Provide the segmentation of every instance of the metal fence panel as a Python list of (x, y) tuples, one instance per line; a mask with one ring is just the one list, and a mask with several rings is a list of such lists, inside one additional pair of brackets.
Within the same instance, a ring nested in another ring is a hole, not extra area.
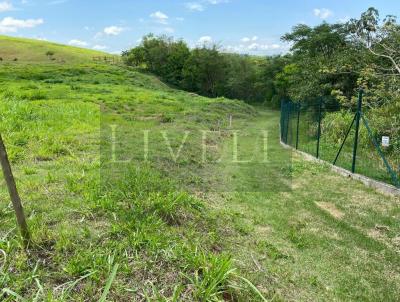
[(353, 172), (364, 175), (373, 179), (391, 184), (400, 188), (400, 157), (394, 146), (400, 145), (399, 139), (384, 136), (374, 127), (374, 123), (369, 121), (368, 112), (362, 108), (363, 91), (359, 92), (358, 105), (356, 109), (342, 108), (336, 103), (329, 99), (319, 98), (298, 102), (287, 100), (282, 101), (281, 112), (281, 140), (292, 147), (317, 157)]

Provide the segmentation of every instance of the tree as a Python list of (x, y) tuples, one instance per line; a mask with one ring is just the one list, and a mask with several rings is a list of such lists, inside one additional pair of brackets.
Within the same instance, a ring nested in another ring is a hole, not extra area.
[(225, 90), (226, 90), (226, 96), (232, 98), (236, 98), (249, 101), (250, 102), (255, 102), (260, 101), (260, 97), (262, 97), (260, 90), (260, 87), (257, 87), (257, 73), (259, 68), (252, 58), (246, 55), (230, 54), (224, 54), (224, 59), (226, 63), (227, 73), (226, 72), (227, 78)]
[(164, 76), (167, 82), (178, 86), (182, 83), (183, 79), (183, 69), (187, 60), (190, 56), (190, 51), (188, 47), (184, 41), (177, 41), (179, 42), (174, 42), (169, 45), (167, 57), (167, 61), (164, 67)]
[(260, 69), (261, 69), (258, 81), (259, 82), (258, 86), (262, 84), (262, 89), (265, 103), (274, 108), (279, 108), (281, 103), (282, 99), (287, 97), (287, 91), (288, 87), (280, 87), (277, 84), (276, 78), (279, 73), (281, 73), (286, 65), (291, 63), (292, 57), (293, 56), (288, 55), (284, 56), (279, 56), (267, 57), (264, 61), (260, 63)]
[(190, 91), (196, 92), (207, 96), (214, 97), (222, 95), (225, 86), (226, 74), (226, 66), (224, 58), (217, 50), (216, 45), (211, 48), (203, 47), (192, 50), (190, 56), (186, 62), (182, 72), (183, 72), (183, 86)]
[(303, 24), (298, 25), (294, 27), (291, 33), (287, 33), (282, 38), (283, 41), (293, 43), (292, 50), (297, 54), (305, 54), (311, 57), (321, 56), (324, 58), (328, 58), (336, 51), (341, 48), (346, 47), (346, 34), (345, 27), (341, 24), (334, 24), (332, 25), (325, 22), (313, 28)]
[(139, 46), (128, 51), (124, 51), (122, 54), (122, 57), (126, 65), (133, 66), (138, 67), (144, 64), (145, 64), (145, 52), (144, 48)]
[(174, 85), (179, 85), (183, 79), (182, 75), (182, 71), (186, 61), (190, 55), (190, 50), (183, 40), (175, 41), (171, 37), (161, 36), (157, 37), (151, 34), (149, 34), (143, 38), (142, 43), (138, 46), (130, 50), (123, 53), (124, 62), (128, 65), (137, 67), (142, 66), (160, 77), (167, 82)]
[(391, 66), (390, 68), (382, 67), (381, 70), (392, 73), (400, 74), (400, 25), (397, 24), (395, 16), (391, 15), (386, 16), (382, 23), (380, 21), (378, 9), (372, 7), (362, 14), (360, 19), (352, 19), (347, 23), (348, 29), (355, 41), (359, 42), (362, 45), (372, 54), (377, 57), (382, 58), (390, 62)]
[(318, 96), (330, 96), (333, 90), (341, 90), (345, 96), (351, 97), (356, 83), (358, 70), (360, 66), (354, 62), (357, 57), (357, 52), (347, 38), (346, 24), (327, 24), (325, 22), (315, 27), (310, 27), (303, 24), (295, 26), (292, 32), (284, 35), (282, 41), (293, 43), (291, 49), (293, 53), (292, 63), (296, 65), (289, 69), (284, 70), (284, 74), (278, 75), (282, 78), (286, 78), (287, 92), (292, 98), (300, 100)]
[(167, 61), (168, 50), (168, 46), (172, 39), (165, 36), (155, 37), (152, 33), (143, 38), (141, 46), (143, 47), (144, 51), (144, 56), (147, 67), (150, 71), (158, 75), (166, 74), (163, 69)]

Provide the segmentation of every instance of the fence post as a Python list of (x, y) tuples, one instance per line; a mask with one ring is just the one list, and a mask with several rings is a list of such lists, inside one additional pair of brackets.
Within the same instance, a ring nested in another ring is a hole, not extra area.
[(319, 104), (318, 121), (318, 125), (317, 142), (317, 152), (316, 157), (319, 158), (320, 152), (320, 144), (321, 130), (322, 112), (322, 98), (320, 98), (319, 100)]
[(287, 117), (286, 134), (286, 144), (289, 145), (290, 145), (289, 140), (289, 134), (290, 118), (290, 113), (291, 113), (290, 111), (292, 110), (292, 106), (291, 102), (288, 102), (287, 105), (288, 116)]
[(281, 100), (281, 109), (280, 126), (280, 134), (281, 140), (283, 143), (283, 134), (284, 118), (284, 102), (282, 98)]
[(296, 129), (297, 127), (296, 134), (296, 150), (298, 150), (299, 142), (299, 129), (300, 117), (301, 107), (301, 103), (298, 103), (297, 110), (298, 110), (297, 115), (297, 125)]
[(26, 221), (24, 213), (19, 194), (18, 193), (7, 154), (5, 146), (2, 139), (1, 134), (0, 135), (0, 160), (5, 180), (13, 206), (16, 216), (18, 225), (19, 225), (25, 248), (28, 247), (30, 242), (30, 235)]
[(359, 132), (360, 122), (362, 107), (363, 90), (361, 89), (360, 88), (358, 99), (357, 109), (356, 116), (356, 128), (354, 144), (353, 151), (352, 171), (352, 173), (355, 173), (356, 167), (356, 161), (358, 144)]

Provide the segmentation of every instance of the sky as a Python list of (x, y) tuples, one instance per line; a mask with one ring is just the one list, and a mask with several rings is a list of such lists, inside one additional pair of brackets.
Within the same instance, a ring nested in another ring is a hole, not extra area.
[(281, 36), (290, 31), (293, 26), (300, 23), (315, 26), (325, 21), (331, 23), (340, 22), (359, 17), (362, 12), (372, 6), (380, 11), (381, 17), (390, 14), (400, 16), (400, 0), (337, 0), (333, 1), (321, 0), (211, 0), (105, 0), (101, 1), (87, 0), (0, 0), (0, 34), (38, 39), (105, 51), (111, 53), (118, 53), (138, 45), (142, 37), (148, 33), (163, 34), (187, 41), (191, 47), (215, 42), (225, 51), (263, 55), (269, 55), (287, 52), (289, 47), (280, 40)]

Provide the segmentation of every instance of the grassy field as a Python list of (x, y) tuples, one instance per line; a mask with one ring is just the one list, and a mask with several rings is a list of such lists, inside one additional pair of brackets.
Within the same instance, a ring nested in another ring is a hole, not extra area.
[[(23, 251), (11, 205), (4, 184), (0, 188), (0, 262), (0, 288), (3, 301), (223, 301), (395, 301), (400, 294), (400, 219), (399, 199), (382, 196), (359, 183), (336, 175), (326, 167), (305, 161), (279, 145), (279, 112), (249, 106), (239, 101), (206, 98), (170, 88), (152, 76), (122, 67), (93, 64), (89, 55), (84, 63), (79, 56), (63, 63), (45, 62), (30, 64), (3, 62), (0, 71), (0, 130), (7, 146), (33, 237), (33, 243), (28, 253)], [(111, 125), (118, 125), (115, 139), (116, 159), (130, 159), (130, 163), (117, 166), (116, 173), (110, 167), (112, 144)], [(255, 164), (239, 164), (234, 161), (235, 130), (239, 130), (237, 160), (243, 161), (256, 154)], [(143, 132), (149, 131), (148, 160), (144, 161)], [(176, 155), (187, 132), (188, 136), (176, 162), (171, 159), (171, 150)], [(233, 124), (229, 125), (229, 115), (233, 115)], [(50, 45), (44, 43), (40, 53)], [(204, 141), (203, 131), (209, 131)], [(205, 161), (203, 146), (207, 151)], [(268, 155), (263, 148), (267, 144)]]
[[(49, 62), (61, 64), (66, 63), (70, 64), (73, 63), (79, 63), (92, 61), (94, 57), (105, 56), (112, 57), (114, 56), (100, 51), (92, 50), (68, 46), (55, 43), (44, 42), (39, 40), (23, 39), (0, 35), (0, 59), (0, 65), (8, 62), (37, 63), (49, 63)], [(47, 52), (53, 52), (53, 56), (47, 56)]]

